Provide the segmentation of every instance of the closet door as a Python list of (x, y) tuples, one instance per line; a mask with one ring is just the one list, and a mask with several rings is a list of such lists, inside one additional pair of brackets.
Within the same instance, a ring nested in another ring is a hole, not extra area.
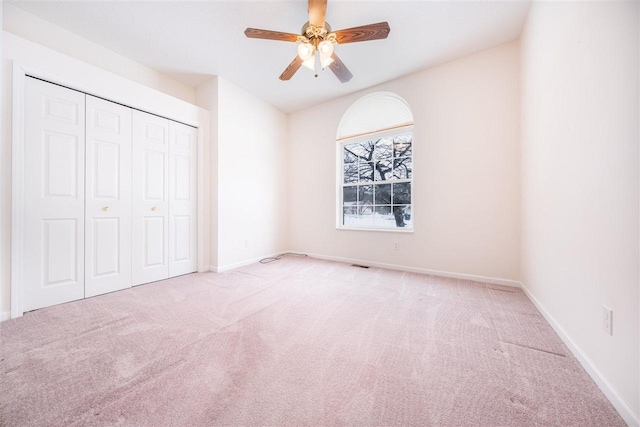
[(172, 277), (197, 271), (196, 248), (196, 150), (197, 129), (175, 122), (170, 122), (169, 128), (170, 138), (169, 191), (169, 277)]
[(43, 307), (84, 298), (84, 236), (85, 94), (31, 78), (26, 78), (24, 191), (25, 196), (24, 241), (24, 310), (28, 311)]
[(169, 164), (169, 121), (153, 115), (133, 110), (133, 164), (132, 175), (133, 213), (132, 217), (133, 229), (132, 233), (133, 245), (133, 286), (168, 278), (169, 273), (168, 262), (168, 226), (169, 204), (168, 174)]
[(86, 101), (86, 150), (85, 273), (85, 298), (131, 287), (131, 151), (132, 129), (132, 109), (88, 95)]

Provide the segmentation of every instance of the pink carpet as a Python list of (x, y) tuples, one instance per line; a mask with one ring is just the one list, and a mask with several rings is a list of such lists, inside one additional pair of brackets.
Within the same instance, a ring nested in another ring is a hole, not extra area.
[(620, 417), (522, 291), (513, 288), (378, 269), (364, 269), (333, 262), (288, 257), (268, 265), (256, 264), (230, 272), (194, 274), (29, 313), (19, 319), (0, 323), (0, 426), (72, 426), (105, 425), (167, 426), (313, 425), (520, 426), (539, 425), (610, 426), (625, 425)]

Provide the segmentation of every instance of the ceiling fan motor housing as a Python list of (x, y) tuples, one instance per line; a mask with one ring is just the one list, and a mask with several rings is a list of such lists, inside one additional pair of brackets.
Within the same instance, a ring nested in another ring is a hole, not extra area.
[(331, 27), (326, 21), (324, 27), (317, 27), (312, 25), (308, 22), (302, 27), (301, 34), (303, 34), (299, 37), (298, 42), (303, 43), (311, 43), (316, 47), (321, 42), (325, 40), (330, 41), (337, 45), (336, 34), (331, 32)]

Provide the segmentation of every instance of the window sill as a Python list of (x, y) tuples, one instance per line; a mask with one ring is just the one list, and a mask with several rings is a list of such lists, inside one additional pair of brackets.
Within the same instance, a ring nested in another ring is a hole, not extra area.
[(336, 229), (338, 230), (361, 231), (385, 232), (398, 233), (414, 233), (414, 229), (412, 228), (401, 229), (381, 228), (373, 228), (355, 227), (341, 226), (337, 226)]

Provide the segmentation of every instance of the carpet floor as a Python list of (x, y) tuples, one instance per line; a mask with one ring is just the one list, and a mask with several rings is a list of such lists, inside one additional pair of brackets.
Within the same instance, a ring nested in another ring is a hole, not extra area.
[(349, 425), (535, 426), (539, 425), (608, 426), (625, 425), (615, 410), (522, 291), (515, 288), (380, 269), (365, 269), (317, 259), (286, 257), (269, 265), (255, 264), (229, 272), (194, 274), (36, 311), (0, 324), (0, 426), (78, 426), (101, 425), (154, 426), (270, 425), (274, 426)]

